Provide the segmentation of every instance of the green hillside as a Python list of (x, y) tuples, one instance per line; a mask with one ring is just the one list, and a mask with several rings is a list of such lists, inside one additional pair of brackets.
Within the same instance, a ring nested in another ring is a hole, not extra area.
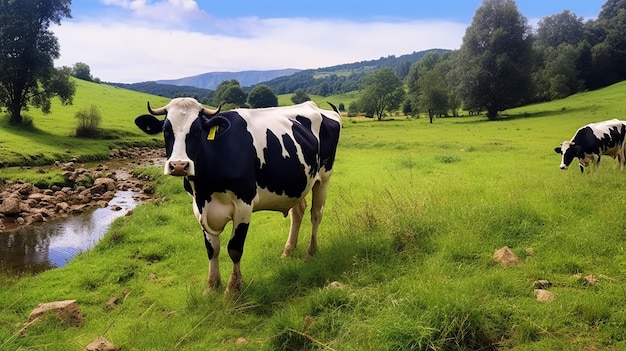
[[(149, 99), (154, 106), (167, 103), (168, 99), (99, 84), (73, 79), (76, 83), (76, 93), (72, 106), (63, 106), (54, 99), (50, 114), (44, 115), (40, 110), (32, 109), (22, 114), (33, 122), (29, 128), (11, 126), (5, 118), (0, 119), (0, 130), (2, 134), (0, 141), (0, 165), (7, 166), (28, 164), (32, 165), (52, 163), (56, 160), (68, 160), (74, 158), (85, 161), (108, 158), (109, 149), (143, 145), (158, 145), (155, 141), (134, 126), (134, 117), (147, 112), (146, 103)], [(78, 111), (91, 108), (92, 105), (97, 107), (102, 117), (101, 121), (102, 135), (99, 139), (78, 138), (74, 136), (78, 121), (75, 116)]]
[[(318, 254), (313, 258), (304, 257), (310, 226), (307, 214), (294, 257), (280, 259), (290, 221), (277, 212), (257, 212), (253, 216), (241, 265), (245, 288), (241, 296), (224, 297), (223, 288), (203, 294), (207, 272), (207, 257), (201, 233), (179, 178), (162, 176), (160, 166), (137, 170), (154, 178), (159, 201), (143, 204), (130, 215), (116, 220), (102, 242), (64, 267), (33, 276), (15, 277), (0, 274), (0, 350), (80, 350), (102, 334), (122, 350), (575, 350), (626, 350), (625, 286), (626, 282), (626, 235), (623, 187), (626, 173), (620, 172), (616, 161), (606, 156), (599, 168), (582, 175), (577, 169), (559, 170), (560, 158), (553, 149), (585, 123), (623, 116), (626, 81), (601, 90), (571, 96), (567, 99), (505, 111), (503, 119), (488, 122), (485, 117), (438, 118), (431, 125), (426, 118), (377, 121), (346, 117), (320, 231)], [(86, 85), (93, 95), (88, 102), (116, 95), (100, 110), (116, 112), (107, 127), (140, 142), (151, 141), (135, 132), (132, 118), (144, 111), (145, 100), (155, 98), (94, 85)], [(86, 323), (80, 328), (59, 325), (53, 316), (23, 329), (30, 312), (41, 302), (77, 299)], [(55, 121), (32, 116), (36, 127), (59, 139), (71, 133), (71, 127), (47, 127)], [(506, 246), (520, 259), (517, 265), (503, 266), (492, 259), (495, 250)], [(536, 280), (549, 280), (552, 302), (537, 301)], [(232, 266), (225, 249), (221, 250), (221, 278), (226, 281)], [(106, 307), (112, 297), (119, 297), (117, 307)], [(222, 249), (226, 246), (230, 225), (222, 236)], [(36, 149), (25, 137), (23, 147)]]

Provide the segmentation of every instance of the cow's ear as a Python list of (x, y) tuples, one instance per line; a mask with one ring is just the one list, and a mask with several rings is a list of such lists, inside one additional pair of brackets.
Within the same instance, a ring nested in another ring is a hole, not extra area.
[(135, 124), (143, 131), (148, 134), (154, 135), (159, 133), (163, 131), (163, 125), (164, 121), (160, 120), (153, 116), (148, 114), (139, 116), (135, 120)]
[(203, 129), (208, 132), (207, 140), (213, 140), (223, 134), (227, 132), (231, 125), (230, 121), (223, 117), (219, 116), (215, 116), (211, 118), (204, 118), (203, 123)]
[(556, 153), (561, 154), (562, 152), (561, 147), (557, 147), (554, 149)]

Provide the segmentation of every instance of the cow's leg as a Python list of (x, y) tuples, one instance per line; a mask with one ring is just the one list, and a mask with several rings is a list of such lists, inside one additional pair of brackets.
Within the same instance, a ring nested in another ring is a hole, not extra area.
[(322, 220), (324, 203), (326, 198), (329, 181), (328, 182), (330, 174), (327, 176), (322, 178), (322, 180), (315, 183), (312, 190), (311, 218), (312, 228), (311, 239), (307, 251), (307, 255), (311, 256), (315, 255), (317, 248), (317, 238), (319, 226)]
[(233, 232), (228, 244), (228, 252), (233, 264), (233, 269), (231, 273), (226, 291), (226, 293), (240, 292), (242, 287), (242, 277), (240, 269), (240, 261), (243, 253), (244, 245), (249, 225), (251, 214), (251, 209), (243, 220), (233, 220)]
[(289, 256), (294, 248), (297, 246), (299, 231), (307, 204), (305, 198), (304, 198), (296, 204), (291, 208), (289, 212), (290, 218), (290, 229), (288, 238), (281, 258), (284, 258)]
[(219, 263), (220, 241), (218, 235), (211, 235), (203, 230), (205, 245), (207, 252), (209, 260), (209, 270), (207, 284), (207, 291), (212, 289), (221, 285), (221, 280), (219, 268)]

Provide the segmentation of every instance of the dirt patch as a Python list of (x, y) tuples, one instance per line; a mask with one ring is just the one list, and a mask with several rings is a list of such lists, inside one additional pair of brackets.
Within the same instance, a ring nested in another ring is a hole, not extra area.
[[(147, 179), (140, 179), (132, 175), (132, 169), (139, 166), (159, 165), (164, 162), (165, 149), (137, 148), (125, 150), (110, 150), (109, 161), (91, 167), (75, 162), (57, 163), (52, 167), (61, 169), (64, 178), (74, 185), (65, 187), (53, 186), (48, 189), (41, 189), (31, 183), (17, 182), (7, 182), (0, 193), (0, 233), (14, 230), (20, 227), (83, 212), (91, 208), (105, 207), (114, 196), (116, 191), (121, 190), (134, 192), (139, 201), (146, 201), (153, 197), (153, 189)], [(40, 172), (48, 172), (41, 168)]]

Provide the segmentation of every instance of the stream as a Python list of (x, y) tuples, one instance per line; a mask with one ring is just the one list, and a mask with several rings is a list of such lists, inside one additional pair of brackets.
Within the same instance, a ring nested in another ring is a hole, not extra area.
[(23, 272), (36, 273), (49, 269), (62, 267), (78, 254), (90, 250), (95, 246), (108, 230), (112, 222), (117, 218), (125, 215), (139, 204), (135, 192), (118, 190), (113, 198), (105, 208), (100, 208), (64, 218), (46, 222), (39, 225), (29, 225), (4, 234), (0, 235), (0, 270), (6, 270), (10, 272)]

